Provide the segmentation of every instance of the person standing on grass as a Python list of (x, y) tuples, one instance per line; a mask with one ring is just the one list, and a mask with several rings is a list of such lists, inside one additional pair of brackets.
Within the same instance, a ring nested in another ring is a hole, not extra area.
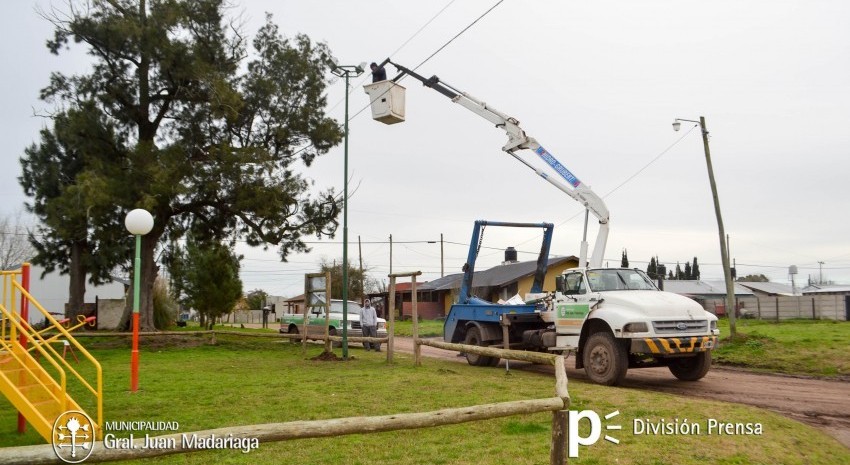
[[(375, 310), (371, 305), (370, 301), (366, 300), (361, 311), (360, 320), (362, 332), (364, 337), (377, 337), (377, 316)], [(363, 342), (364, 348), (366, 351), (373, 349), (377, 352), (380, 352), (380, 343)]]

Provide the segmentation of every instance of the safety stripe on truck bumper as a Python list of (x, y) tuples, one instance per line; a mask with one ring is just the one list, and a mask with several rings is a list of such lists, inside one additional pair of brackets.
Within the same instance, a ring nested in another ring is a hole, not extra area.
[(646, 353), (662, 355), (690, 353), (697, 352), (701, 352), (713, 349), (716, 345), (717, 340), (717, 336), (697, 336), (695, 337), (665, 338), (644, 338), (632, 340), (631, 352), (640, 353)]

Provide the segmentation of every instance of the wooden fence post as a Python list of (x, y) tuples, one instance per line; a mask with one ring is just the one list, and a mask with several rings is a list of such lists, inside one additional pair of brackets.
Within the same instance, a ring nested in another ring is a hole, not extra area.
[[(421, 350), (418, 338), (418, 325), (416, 276), (421, 275), (421, 271), (414, 272), (389, 274), (390, 280), (390, 302), (389, 304), (391, 312), (395, 313), (395, 277), (411, 277), (412, 307), (412, 311), (413, 323), (412, 328), (414, 348), (414, 362), (415, 366), (419, 366), (421, 362), (420, 358)], [(388, 335), (388, 344), (392, 344), (393, 332), (394, 328), (391, 328)], [(388, 362), (392, 362), (392, 357), (388, 354)], [(388, 348), (388, 351), (393, 350)]]
[(387, 351), (387, 364), (393, 363), (394, 337), (395, 304), (395, 276), (390, 275), (389, 299), (388, 304), (387, 313), (389, 320)]
[[(510, 349), (509, 336), (509, 330), (510, 322), (507, 316), (504, 312), (500, 317), (500, 322), (502, 327), (503, 339), (503, 349)], [(505, 359), (506, 372), (509, 372), (509, 366), (510, 362), (509, 359)]]
[(330, 316), (331, 274), (329, 270), (325, 274), (325, 293), (326, 298), (325, 315), (324, 342), (325, 340), (324, 351), (326, 353), (332, 353), (332, 343), (328, 336), (330, 336), (329, 329)]
[(563, 465), (567, 464), (567, 457), (566, 442), (568, 431), (568, 418), (570, 402), (564, 357), (559, 355), (555, 360), (554, 365), (556, 380), (555, 392), (557, 396), (563, 400), (564, 406), (562, 410), (553, 411), (552, 424), (552, 432), (550, 450), (550, 465)]
[(412, 327), (414, 346), (414, 366), (421, 366), (421, 347), (419, 343), (418, 320), (416, 275), (415, 273), (412, 277), (411, 285), (412, 299), (412, 319), (413, 317)]

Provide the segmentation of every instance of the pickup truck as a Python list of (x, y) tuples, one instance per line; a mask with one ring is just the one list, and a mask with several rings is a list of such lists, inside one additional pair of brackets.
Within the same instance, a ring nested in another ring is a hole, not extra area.
[[(333, 336), (341, 336), (343, 319), (343, 301), (339, 299), (332, 299), (329, 318), (329, 334)], [(347, 320), (348, 326), (347, 335), (351, 337), (362, 337), (362, 330), (360, 324), (360, 315), (361, 307), (356, 302), (347, 301)], [(324, 336), (325, 315), (322, 307), (314, 307), (309, 314), (307, 329), (308, 336)], [(303, 325), (303, 314), (283, 314), (280, 318), (279, 333), (299, 334)], [(377, 337), (387, 337), (386, 320), (378, 317)]]

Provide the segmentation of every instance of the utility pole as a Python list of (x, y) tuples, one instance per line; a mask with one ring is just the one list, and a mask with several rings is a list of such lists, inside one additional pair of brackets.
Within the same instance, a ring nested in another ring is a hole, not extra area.
[(717, 222), (722, 262), (727, 293), (725, 306), (730, 326), (730, 336), (733, 340), (737, 336), (736, 327), (734, 284), (731, 273), (730, 260), (727, 246), (725, 229), (723, 223), (716, 184), (711, 161), (708, 136), (709, 132), (707, 129), (704, 116), (700, 116), (699, 121), (676, 118), (673, 124), (674, 131), (678, 131), (682, 120), (699, 124), (701, 129), (707, 168)]
[(441, 233), (440, 237), (441, 237), (440, 241), (441, 257), (441, 278), (444, 277), (444, 246), (443, 233)]
[(392, 269), (393, 259), (392, 255), (393, 249), (393, 245), (392, 234), (390, 234), (389, 237), (389, 251), (390, 249), (389, 256), (389, 274), (391, 275), (393, 274)]
[(818, 261), (819, 267), (819, 284), (823, 285), (823, 278), (822, 269), (822, 265), (826, 263), (823, 261)]

